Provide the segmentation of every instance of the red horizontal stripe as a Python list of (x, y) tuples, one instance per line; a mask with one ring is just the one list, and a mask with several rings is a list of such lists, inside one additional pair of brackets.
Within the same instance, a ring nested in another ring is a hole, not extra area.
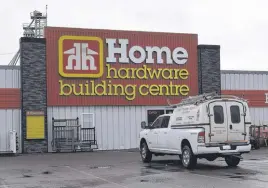
[(222, 90), (222, 94), (229, 95), (233, 95), (247, 99), (250, 107), (268, 107), (268, 103), (264, 103), (266, 102), (266, 98), (265, 93), (268, 93), (268, 90)]
[[(248, 100), (250, 108), (251, 107), (268, 107), (268, 104), (264, 102), (266, 102), (265, 93), (268, 93), (268, 90), (222, 90), (222, 94), (227, 95), (234, 95)], [(21, 103), (20, 94), (20, 89), (18, 88), (0, 88), (0, 109), (14, 109), (20, 108)], [(72, 104), (75, 105), (80, 105), (78, 104)]]
[(18, 88), (0, 88), (0, 109), (19, 109), (21, 105), (20, 94), (20, 89)]

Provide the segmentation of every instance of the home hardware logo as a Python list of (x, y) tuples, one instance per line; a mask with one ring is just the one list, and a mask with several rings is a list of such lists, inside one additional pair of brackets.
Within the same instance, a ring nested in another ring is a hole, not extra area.
[(74, 77), (87, 78), (85, 77), (92, 78), (100, 78), (103, 74), (103, 42), (101, 38), (96, 37), (74, 36), (62, 36), (59, 40), (59, 72), (62, 77)]

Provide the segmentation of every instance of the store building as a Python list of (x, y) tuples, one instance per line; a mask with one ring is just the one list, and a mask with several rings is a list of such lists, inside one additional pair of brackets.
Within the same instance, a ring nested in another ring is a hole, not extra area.
[[(0, 116), (3, 122), (0, 140), (0, 151), (7, 151), (9, 147), (9, 131), (15, 130), (18, 136), (19, 152), (27, 153), (36, 152), (53, 152), (52, 144), (52, 118), (61, 119), (74, 119), (78, 117), (82, 127), (96, 127), (96, 138), (99, 150), (111, 150), (137, 148), (138, 144), (138, 134), (140, 130), (140, 122), (145, 120), (149, 123), (154, 120), (157, 114), (168, 113), (171, 109), (167, 105), (167, 96), (172, 103), (177, 103), (184, 97), (215, 91), (226, 94), (242, 95), (249, 100), (252, 115), (253, 123), (263, 122), (267, 120), (268, 104), (268, 72), (220, 71), (220, 45), (198, 45), (198, 35), (194, 34), (164, 33), (148, 32), (81, 29), (46, 27), (45, 32), (45, 38), (21, 38), (20, 43), (21, 59), (20, 66), (0, 66)], [(30, 126), (29, 122), (34, 120), (39, 122), (43, 122), (42, 126)]]

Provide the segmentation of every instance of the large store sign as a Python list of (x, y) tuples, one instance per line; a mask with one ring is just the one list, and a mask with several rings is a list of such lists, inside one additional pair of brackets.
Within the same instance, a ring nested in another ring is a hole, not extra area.
[(63, 28), (48, 28), (46, 31), (47, 49), (47, 72), (48, 94), (48, 105), (52, 106), (111, 105), (167, 105), (167, 96), (173, 102), (189, 95), (196, 95), (198, 91), (197, 40), (197, 35), (191, 34), (178, 34), (123, 31), (79, 29)]
[[(186, 80), (190, 77), (188, 70), (184, 68), (180, 68), (180, 65), (186, 64), (188, 59), (188, 53), (186, 49), (182, 47), (178, 47), (171, 49), (166, 46), (162, 47), (158, 46), (147, 46), (143, 47), (137, 45), (129, 46), (129, 39), (115, 39), (107, 38), (103, 41), (100, 37), (62, 36), (59, 41), (59, 72), (62, 77), (69, 78), (80, 78), (89, 79), (84, 83), (75, 83), (71, 84), (61, 78), (59, 81), (60, 90), (59, 95), (66, 96), (74, 95), (79, 96), (125, 96), (125, 99), (130, 101), (135, 100), (137, 94), (144, 96), (150, 95), (155, 96), (188, 96), (190, 89), (187, 83), (179, 84), (174, 84), (173, 80)], [(150, 84), (146, 83), (138, 85), (134, 82), (129, 84), (113, 83), (114, 79), (125, 80), (169, 80), (168, 84)], [(97, 83), (93, 78), (101, 78), (101, 83)], [(107, 56), (104, 55), (104, 46), (107, 46)], [(119, 64), (120, 68), (114, 68), (113, 64)], [(177, 68), (170, 68), (169, 65), (177, 65)], [(155, 53), (157, 58), (152, 58)], [(126, 65), (133, 65), (127, 68)], [(147, 65), (159, 65), (157, 66), (149, 66)], [(119, 58), (115, 57), (119, 54)], [(163, 59), (163, 52), (165, 56)]]

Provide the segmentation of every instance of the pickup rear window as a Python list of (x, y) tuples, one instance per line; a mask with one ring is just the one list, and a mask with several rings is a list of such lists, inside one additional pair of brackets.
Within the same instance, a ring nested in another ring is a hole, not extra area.
[(232, 124), (233, 123), (240, 123), (241, 119), (240, 121), (240, 110), (239, 106), (234, 106), (234, 105), (230, 107), (231, 117)]
[(213, 109), (214, 113), (214, 121), (216, 124), (220, 124), (224, 123), (224, 118), (223, 107), (219, 105), (215, 105)]

